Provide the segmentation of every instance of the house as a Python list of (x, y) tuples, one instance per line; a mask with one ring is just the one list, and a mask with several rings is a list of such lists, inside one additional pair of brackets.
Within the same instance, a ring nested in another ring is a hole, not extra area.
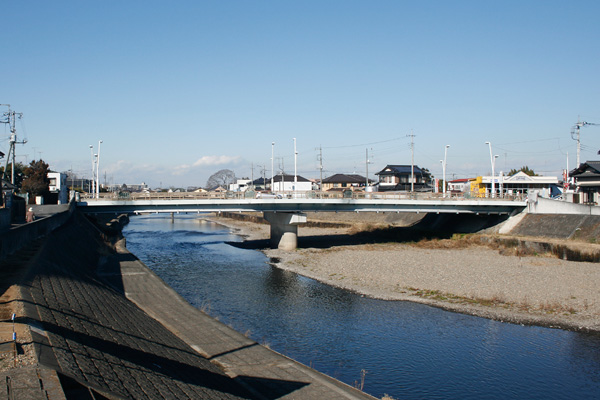
[(270, 179), (269, 179), (262, 177), (261, 178), (255, 179), (252, 183), (252, 184), (256, 190), (269, 190), (271, 182)]
[(470, 191), (470, 183), (472, 179), (468, 178), (463, 178), (465, 179), (455, 179), (451, 181), (448, 181), (448, 185), (447, 190), (451, 192), (456, 194), (468, 192)]
[(229, 191), (236, 192), (243, 192), (245, 191), (251, 186), (252, 182), (250, 179), (236, 179), (238, 180), (234, 183), (229, 184)]
[(281, 174), (273, 176), (273, 185), (272, 192), (307, 192), (312, 190), (312, 182), (309, 180), (301, 176), (296, 176), (296, 180), (294, 175)]
[(580, 194), (579, 203), (593, 203), (598, 204), (600, 200), (600, 161), (587, 161), (587, 162), (580, 164), (578, 168), (570, 171), (569, 175), (574, 179), (577, 190)]
[(431, 188), (429, 184), (431, 180), (431, 176), (428, 171), (417, 166), (405, 165), (388, 165), (379, 172), (374, 175), (379, 175), (378, 190), (381, 191), (409, 191), (414, 189), (414, 191), (431, 191)]
[[(360, 190), (366, 186), (366, 178), (360, 175), (352, 174), (336, 174), (326, 178), (322, 182), (322, 191), (337, 190), (351, 189), (352, 190)], [(371, 181), (369, 179), (369, 184)]]
[(110, 192), (145, 192), (149, 191), (148, 185), (143, 182), (140, 184), (119, 184), (103, 185), (102, 187), (107, 189)]
[[(526, 195), (534, 190), (539, 191), (543, 197), (549, 197), (559, 193), (559, 185), (558, 178), (554, 176), (530, 176), (521, 171), (511, 176), (504, 176), (502, 175), (493, 177), (495, 196), (511, 196)], [(471, 194), (476, 197), (490, 197), (492, 190), (492, 176), (481, 176), (471, 180)]]
[(48, 172), (47, 176), (49, 180), (49, 193), (48, 199), (45, 199), (45, 202), (49, 204), (68, 204), (68, 195), (69, 191), (67, 183), (67, 174), (63, 173), (55, 172)]

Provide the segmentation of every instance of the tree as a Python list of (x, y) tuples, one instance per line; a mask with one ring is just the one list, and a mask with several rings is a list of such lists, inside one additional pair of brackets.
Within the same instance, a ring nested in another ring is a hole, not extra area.
[(427, 184), (431, 183), (433, 178), (433, 177), (430, 171), (426, 168), (421, 168), (422, 174), (422, 178), (424, 183)]
[(49, 192), (49, 184), (50, 182), (48, 177), (49, 165), (42, 160), (35, 161), (34, 159), (24, 171), (25, 178), (22, 183), (21, 191), (28, 193), (31, 199), (35, 198), (35, 196), (43, 196)]
[(518, 173), (519, 172), (523, 172), (529, 176), (538, 176), (534, 171), (527, 166), (524, 166), (519, 169), (520, 170), (512, 169), (508, 172), (508, 176), (512, 176)]
[[(17, 162), (15, 166), (15, 186), (20, 187), (23, 180), (24, 175), (24, 171), (26, 167), (23, 163)], [(5, 181), (11, 182), (12, 172), (12, 163), (9, 163), (6, 169), (6, 174), (4, 177), (4, 172), (5, 166), (0, 167), (0, 177), (1, 175)]]
[(227, 188), (229, 184), (234, 183), (236, 178), (234, 172), (228, 169), (222, 169), (209, 177), (206, 184), (207, 189), (210, 190), (215, 189), (221, 186)]

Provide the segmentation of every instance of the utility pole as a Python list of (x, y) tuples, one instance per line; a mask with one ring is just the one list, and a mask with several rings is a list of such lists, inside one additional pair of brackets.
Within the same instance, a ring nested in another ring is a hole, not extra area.
[(99, 196), (99, 173), (100, 153), (100, 146), (103, 141), (101, 140), (99, 140), (98, 147), (97, 161), (96, 170), (96, 197), (98, 200)]
[(22, 119), (23, 113), (16, 113), (15, 111), (11, 111), (10, 104), (0, 104), (0, 106), (7, 106), (9, 111), (2, 114), (7, 118), (6, 121), (0, 121), (1, 123), (8, 123), (11, 134), (9, 144), (9, 152), (7, 156), (6, 161), (4, 172), (4, 177), (6, 178), (7, 169), (9, 162), (12, 158), (11, 182), (14, 186), (15, 182), (15, 168), (16, 164), (15, 159), (15, 144), (26, 144), (28, 140), (17, 141), (17, 136), (15, 124), (16, 124), (16, 118)]
[(275, 142), (272, 142), (272, 147), (271, 166), (271, 192), (273, 192), (274, 178), (274, 148)]
[(578, 168), (580, 164), (580, 153), (581, 149), (580, 136), (580, 128), (585, 126), (594, 125), (600, 125), (600, 124), (594, 123), (589, 123), (584, 121), (580, 121), (578, 116), (578, 121), (573, 127), (571, 131), (571, 135), (572, 139), (577, 141), (577, 152), (576, 161), (577, 163), (576, 168)]
[(321, 146), (318, 148), (319, 152), (318, 159), (319, 163), (320, 177), (320, 189), (322, 192), (323, 172), (323, 165), (322, 150), (322, 146)]
[(412, 130), (411, 129), (411, 134), (406, 136), (411, 138), (411, 187), (411, 192), (414, 192), (414, 139), (415, 135), (414, 135)]
[(261, 171), (263, 180), (263, 190), (266, 189), (266, 165), (259, 165), (259, 167), (262, 167)]
[(446, 196), (447, 189), (446, 178), (447, 155), (447, 151), (450, 146), (451, 145), (446, 145), (445, 147), (443, 165), (443, 198), (447, 197)]
[(369, 186), (369, 177), (368, 179), (369, 174), (369, 170), (368, 166), (370, 162), (369, 160), (368, 147), (366, 150), (366, 182), (365, 191)]
[(297, 184), (297, 157), (298, 153), (296, 149), (296, 138), (293, 138), (294, 144), (294, 198), (296, 198)]
[(92, 175), (90, 183), (90, 193), (92, 196), (93, 198), (95, 191), (94, 185), (95, 179), (95, 162), (94, 158), (93, 145), (89, 145), (89, 146), (91, 153), (92, 171)]

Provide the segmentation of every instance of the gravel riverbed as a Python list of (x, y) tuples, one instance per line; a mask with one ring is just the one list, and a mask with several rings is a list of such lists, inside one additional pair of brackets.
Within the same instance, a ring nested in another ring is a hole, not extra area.
[[(541, 255), (522, 256), (485, 246), (468, 243), (456, 244), (457, 240), (436, 240), (416, 243), (345, 244), (322, 246), (313, 243), (327, 243), (327, 237), (349, 235), (348, 229), (299, 227), (300, 248), (293, 251), (283, 251), (262, 246), (261, 250), (270, 258), (273, 265), (331, 285), (354, 291), (370, 297), (388, 300), (402, 300), (422, 303), (450, 310), (513, 323), (530, 324), (588, 332), (600, 332), (600, 264), (596, 263), (565, 261), (554, 257)], [(269, 235), (269, 225), (219, 218), (217, 222), (237, 230), (246, 240), (264, 244)], [(303, 246), (302, 237), (311, 237), (308, 246)]]

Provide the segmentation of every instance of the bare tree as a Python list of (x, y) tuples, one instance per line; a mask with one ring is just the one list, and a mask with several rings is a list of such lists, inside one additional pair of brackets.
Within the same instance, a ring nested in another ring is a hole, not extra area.
[(234, 183), (236, 178), (234, 172), (228, 169), (223, 169), (211, 175), (208, 179), (205, 187), (209, 190), (215, 189), (221, 186), (227, 188), (229, 184)]

